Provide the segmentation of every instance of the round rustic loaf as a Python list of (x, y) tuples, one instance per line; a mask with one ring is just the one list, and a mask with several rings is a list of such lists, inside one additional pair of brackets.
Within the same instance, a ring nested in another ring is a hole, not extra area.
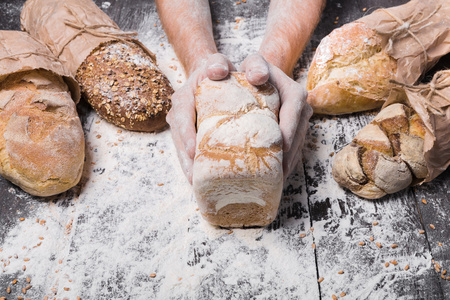
[(111, 41), (102, 44), (91, 52), (77, 70), (76, 78), (80, 84), (82, 96), (86, 99), (101, 117), (116, 125), (129, 130), (150, 132), (162, 129), (167, 124), (165, 118), (171, 106), (170, 98), (173, 90), (168, 79), (158, 68), (154, 59), (139, 46), (133, 42)]
[(424, 156), (425, 125), (415, 111), (401, 103), (394, 103), (381, 110), (374, 120), (366, 126), (357, 134), (352, 143), (344, 147), (335, 157), (332, 169), (333, 176), (336, 182), (359, 196), (370, 199), (376, 199), (401, 190), (424, 179), (428, 173), (427, 165)]
[(15, 73), (6, 77), (0, 84), (0, 174), (32, 195), (41, 196), (48, 196), (58, 194), (67, 190), (76, 185), (81, 177), (84, 162), (85, 152), (84, 135), (74, 102), (71, 97), (68, 87), (61, 77), (49, 71), (41, 70)]
[(390, 80), (395, 78), (397, 71), (397, 64), (395, 59), (382, 50), (382, 37), (363, 23), (353, 22), (334, 30), (321, 41), (314, 56), (307, 78), (308, 101), (315, 113), (335, 115), (369, 110), (381, 107), (386, 100), (393, 85)]
[(278, 123), (279, 96), (276, 89), (269, 83), (256, 87), (249, 84), (243, 73), (232, 73), (226, 80), (216, 81), (205, 79), (199, 86), (196, 93), (197, 124), (198, 128), (196, 151), (193, 169), (193, 187), (202, 217), (212, 224), (227, 227), (263, 226), (272, 222), (276, 217), (283, 187), (283, 172), (282, 163), (283, 157), (281, 132)]

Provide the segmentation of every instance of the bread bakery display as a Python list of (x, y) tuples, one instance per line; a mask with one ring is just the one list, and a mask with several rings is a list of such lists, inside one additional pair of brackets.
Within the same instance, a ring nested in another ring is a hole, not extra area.
[(227, 227), (263, 226), (272, 222), (276, 216), (281, 196), (283, 181), (282, 161), (283, 157), (281, 132), (278, 123), (279, 95), (275, 88), (268, 83), (257, 87), (248, 84), (243, 73), (231, 73), (228, 79), (221, 81), (213, 81), (206, 79), (201, 82), (196, 93), (197, 125), (197, 142), (193, 170), (193, 186), (202, 217), (212, 224)]
[(414, 84), (444, 55), (450, 52), (450, 2), (445, 0), (433, 0), (417, 1), (413, 0), (403, 5), (386, 9), (380, 9), (360, 19), (336, 29), (323, 39), (318, 47), (311, 64), (307, 79), (308, 101), (311, 105), (315, 113), (335, 115), (369, 110), (382, 107), (394, 85), (389, 80), (395, 80), (408, 84)]
[(359, 196), (370, 199), (377, 199), (389, 194), (397, 192), (411, 185), (431, 181), (450, 165), (450, 71), (445, 71), (437, 72), (430, 84), (413, 86), (397, 83), (405, 90), (396, 90), (397, 96), (392, 96), (387, 104), (369, 125), (365, 127), (357, 134), (352, 143), (346, 146), (335, 156), (332, 171), (333, 176), (337, 183)]
[(21, 27), (32, 36), (43, 42), (64, 64), (76, 78), (80, 84), (82, 95), (91, 105), (101, 117), (114, 124), (129, 130), (152, 132), (164, 128), (166, 124), (165, 117), (171, 106), (170, 98), (173, 91), (169, 81), (158, 67), (155, 55), (135, 38), (135, 33), (122, 31), (113, 21), (90, 0), (28, 0), (24, 5), (21, 16)]
[(80, 180), (84, 163), (85, 152), (84, 135), (74, 102), (79, 100), (79, 89), (75, 81), (60, 63), (47, 48), (24, 32), (10, 31), (0, 31), (0, 38), (2, 42), (0, 46), (0, 174), (30, 194), (38, 196), (48, 196), (58, 194), (75, 186)]

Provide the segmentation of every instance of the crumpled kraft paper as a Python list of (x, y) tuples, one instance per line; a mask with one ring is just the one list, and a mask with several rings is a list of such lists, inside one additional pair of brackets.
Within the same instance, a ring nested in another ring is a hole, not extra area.
[(425, 124), (426, 132), (424, 143), (424, 155), (428, 170), (428, 175), (422, 182), (428, 182), (432, 180), (447, 169), (450, 164), (450, 70), (444, 70), (436, 73), (430, 83), (417, 85), (410, 85), (398, 83), (399, 87), (392, 91), (390, 98), (385, 104), (383, 108), (393, 103), (398, 102), (399, 97), (394, 93), (403, 93), (407, 95), (402, 102), (415, 110)]
[(24, 5), (21, 14), (21, 27), (32, 36), (47, 45), (54, 55), (60, 59), (74, 77), (78, 68), (90, 53), (101, 44), (109, 41), (118, 40), (126, 42), (133, 42), (140, 46), (152, 59), (156, 65), (156, 56), (134, 37), (138, 34), (134, 32), (123, 32), (92, 0), (28, 0)]
[(414, 84), (443, 56), (450, 52), (450, 0), (414, 0), (402, 5), (385, 9), (379, 9), (355, 22), (363, 22), (378, 33), (383, 39), (384, 50), (391, 56), (397, 60), (398, 69), (396, 79), (401, 82), (409, 84)]
[(53, 54), (47, 47), (26, 33), (18, 31), (0, 31), (0, 80), (11, 74), (18, 72), (39, 69), (45, 69), (63, 77), (71, 92), (72, 98), (77, 104), (80, 99), (80, 92), (78, 84), (70, 73), (65, 67)]

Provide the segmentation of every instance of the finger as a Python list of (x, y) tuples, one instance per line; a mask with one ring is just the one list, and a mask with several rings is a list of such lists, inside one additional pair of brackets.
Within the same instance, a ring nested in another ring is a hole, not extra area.
[(219, 53), (215, 53), (209, 57), (206, 64), (207, 72), (207, 77), (211, 80), (221, 80), (225, 78), (229, 74), (230, 70), (234, 70), (234, 68), (231, 63), (227, 58), (227, 57)]
[(281, 105), (279, 115), (280, 122), (279, 123), (283, 138), (283, 148), (286, 152), (290, 150), (299, 125), (303, 120), (307, 123), (310, 117), (310, 112), (312, 111), (309, 105), (306, 101), (306, 95), (300, 85), (292, 85), (289, 90), (280, 91)]
[(192, 180), (193, 160), (187, 153), (185, 150), (181, 137), (178, 131), (174, 129), (175, 130), (171, 130), (173, 142), (177, 150), (177, 154), (180, 164), (181, 167), (186, 177), (191, 184), (192, 184)]
[(302, 152), (300, 149), (296, 149), (296, 151), (295, 152), (293, 148), (292, 151), (288, 152), (285, 157), (286, 159), (287, 160), (283, 160), (283, 177), (285, 182), (286, 180), (295, 168), (296, 166), (300, 161), (302, 156)]
[(270, 74), (269, 73), (269, 67), (266, 61), (261, 55), (257, 54), (250, 54), (244, 61), (241, 67), (241, 70), (246, 73), (246, 77), (250, 84), (258, 86), (266, 83), (269, 79)]
[[(309, 119), (312, 113), (312, 109), (309, 107), (305, 107), (300, 118), (300, 122), (291, 147), (290, 151), (287, 152), (283, 159), (283, 164), (286, 178), (290, 174), (295, 166), (298, 162), (301, 157), (306, 137), (306, 135), (309, 125)], [(298, 152), (298, 154), (295, 153)]]
[(193, 159), (195, 155), (196, 132), (195, 125), (195, 121), (196, 117), (194, 97), (191, 93), (186, 93), (185, 94), (186, 90), (181, 90), (173, 95), (173, 105), (167, 116), (167, 121), (172, 129), (179, 137), (181, 144), (175, 146), (182, 146), (189, 157)]

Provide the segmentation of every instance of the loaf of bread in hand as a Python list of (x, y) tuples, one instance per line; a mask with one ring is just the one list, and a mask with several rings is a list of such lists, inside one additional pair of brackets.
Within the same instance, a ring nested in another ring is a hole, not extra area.
[(344, 147), (335, 157), (332, 169), (333, 176), (337, 183), (359, 196), (370, 199), (377, 199), (389, 194), (397, 192), (427, 177), (428, 171), (424, 156), (425, 125), (416, 112), (412, 109), (400, 103), (394, 103), (381, 110), (374, 120), (360, 131), (354, 139), (352, 143)]
[(353, 22), (334, 30), (322, 40), (315, 54), (308, 73), (307, 84), (308, 96), (307, 100), (316, 114), (324, 114), (335, 115), (369, 110), (381, 107), (387, 98), (392, 87), (391, 79), (395, 79), (397, 68), (396, 60), (388, 55), (382, 48), (382, 37), (364, 23)]
[(0, 82), (0, 174), (32, 195), (41, 196), (48, 196), (58, 194), (71, 188), (77, 184), (81, 177), (84, 162), (85, 152), (84, 135), (74, 102), (67, 86), (62, 77), (46, 70), (33, 70), (20, 72), (9, 75)]
[(167, 124), (165, 118), (171, 106), (170, 98), (173, 91), (169, 81), (156, 65), (156, 60), (148, 55), (141, 47), (131, 42), (112, 41), (100, 45), (86, 58), (77, 71), (76, 78), (80, 85), (82, 95), (102, 118), (116, 125), (129, 130), (151, 132), (161, 129)]
[(193, 187), (202, 216), (210, 223), (224, 227), (238, 227), (263, 226), (272, 222), (277, 214), (283, 183), (282, 161), (283, 157), (281, 132), (278, 123), (279, 95), (275, 88), (269, 83), (256, 87), (249, 84), (242, 73), (231, 73), (228, 79), (221, 81), (213, 81), (206, 79), (200, 84), (196, 93), (197, 125), (197, 142), (193, 170)]

